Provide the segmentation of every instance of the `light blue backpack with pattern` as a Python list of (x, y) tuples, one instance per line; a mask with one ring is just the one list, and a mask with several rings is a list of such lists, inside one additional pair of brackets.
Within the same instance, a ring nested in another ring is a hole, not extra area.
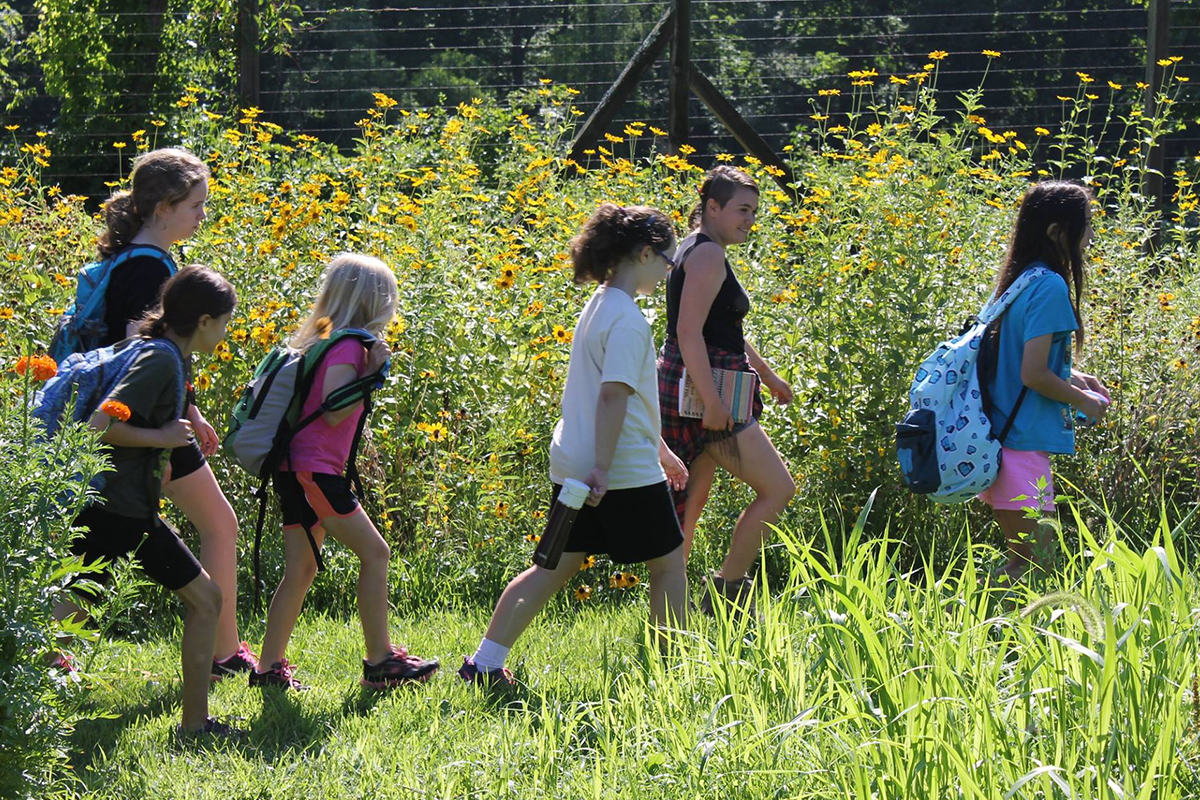
[(910, 411), (897, 426), (897, 454), (905, 484), (915, 493), (926, 494), (936, 502), (950, 504), (965, 502), (988, 488), (995, 480), (1000, 466), (1002, 445), (1026, 395), (1027, 387), (1022, 388), (1004, 427), (998, 435), (993, 434), (988, 413), (991, 405), (986, 380), (981, 380), (979, 364), (986, 340), (999, 334), (999, 319), (1015, 299), (1037, 279), (1053, 272), (1044, 266), (1033, 266), (1022, 273), (999, 298), (992, 298), (959, 336), (944, 342), (922, 362), (910, 389)]

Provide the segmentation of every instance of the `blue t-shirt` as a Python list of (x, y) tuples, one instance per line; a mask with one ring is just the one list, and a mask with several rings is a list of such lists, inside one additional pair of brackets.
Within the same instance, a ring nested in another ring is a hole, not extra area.
[[(1044, 274), (1033, 281), (1012, 303), (1001, 318), (999, 349), (995, 381), (990, 388), (993, 402), (990, 421), (997, 436), (1005, 425), (1022, 387), (1021, 370), (1025, 344), (1032, 339), (1053, 333), (1047, 366), (1065, 380), (1069, 380), (1071, 368), (1071, 335), (1077, 326), (1067, 284), (1059, 274)], [(1015, 450), (1073, 454), (1075, 449), (1074, 413), (1068, 404), (1052, 400), (1030, 389), (1004, 442), (1004, 446)]]

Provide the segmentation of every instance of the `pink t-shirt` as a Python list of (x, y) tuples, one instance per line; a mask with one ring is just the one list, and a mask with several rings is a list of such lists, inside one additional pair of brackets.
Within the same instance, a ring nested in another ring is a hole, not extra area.
[[(295, 434), (290, 446), (290, 460), (283, 465), (286, 471), (340, 474), (344, 472), (358, 422), (363, 413), (362, 406), (336, 425), (330, 425), (322, 416)], [(302, 407), (301, 419), (310, 415), (320, 407), (326, 373), (330, 367), (340, 364), (352, 364), (359, 376), (363, 373), (368, 352), (360, 341), (349, 339), (335, 345), (326, 355), (316, 372), (312, 388)]]

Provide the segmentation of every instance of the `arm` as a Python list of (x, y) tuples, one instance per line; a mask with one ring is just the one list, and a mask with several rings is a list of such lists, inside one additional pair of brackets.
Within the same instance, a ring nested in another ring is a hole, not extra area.
[(1105, 385), (1095, 376), (1072, 368), (1071, 373), (1071, 384), (1077, 388), (1093, 391), (1103, 396), (1107, 399), (1111, 401), (1111, 394)]
[(617, 382), (606, 382), (601, 384), (601, 389), (596, 409), (595, 426), (595, 465), (585, 480), (592, 490), (587, 502), (591, 505), (598, 505), (607, 489), (608, 481), (608, 473), (615, 455), (617, 443), (626, 412), (629, 397), (633, 390), (629, 385)]
[(160, 428), (144, 428), (114, 420), (102, 411), (96, 411), (90, 419), (89, 426), (102, 433), (101, 441), (111, 445), (126, 447), (139, 447), (169, 449), (187, 444), (192, 434), (191, 423), (187, 420), (177, 420), (169, 423)]
[[(356, 380), (361, 376), (353, 364), (332, 364), (326, 372), (322, 389), (322, 402), (326, 401), (331, 393)], [(379, 370), (391, 355), (391, 350), (384, 341), (378, 340), (372, 346), (368, 352), (362, 375), (367, 375)], [(322, 417), (329, 426), (335, 426), (356, 412), (363, 405), (361, 400), (343, 409), (323, 413)]]
[(704, 427), (713, 430), (729, 429), (733, 423), (732, 416), (721, 400), (711, 373), (711, 366), (703, 336), (703, 327), (713, 303), (725, 279), (724, 263), (719, 246), (706, 244), (696, 248), (688, 260), (687, 279), (682, 290), (677, 328), (680, 352), (689, 375), (705, 406)]
[(1052, 400), (1065, 403), (1081, 411), (1091, 419), (1098, 420), (1104, 416), (1106, 406), (1085, 394), (1083, 390), (1072, 383), (1062, 379), (1049, 368), (1048, 361), (1053, 334), (1047, 334), (1029, 339), (1025, 344), (1022, 357), (1021, 374), (1022, 383), (1027, 387)]
[(779, 405), (787, 405), (793, 398), (793, 393), (789, 384), (779, 376), (761, 357), (748, 339), (745, 339), (745, 349), (752, 368), (757, 372), (763, 384), (769, 391)]

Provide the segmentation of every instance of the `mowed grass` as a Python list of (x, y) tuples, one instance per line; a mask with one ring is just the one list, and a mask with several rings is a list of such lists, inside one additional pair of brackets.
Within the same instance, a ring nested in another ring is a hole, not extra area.
[[(860, 542), (861, 523), (847, 535), (838, 568), (809, 543), (781, 534), (791, 571), (760, 599), (760, 619), (695, 619), (666, 656), (647, 643), (644, 586), (628, 591), (627, 602), (558, 605), (537, 620), (509, 659), (522, 685), (510, 693), (492, 695), (462, 684), (453, 673), (477, 642), (491, 609), (475, 606), (394, 620), (395, 639), (419, 654), (441, 656), (444, 668), (429, 684), (381, 694), (359, 689), (361, 637), (356, 620), (305, 614), (289, 649), (311, 691), (285, 695), (251, 690), (243, 680), (227, 680), (212, 690), (211, 712), (250, 730), (245, 742), (196, 745), (177, 741), (179, 675), (176, 636), (141, 644), (114, 641), (99, 657), (91, 709), (114, 717), (81, 723), (71, 743), (82, 796), (101, 798), (347, 798), (380, 797), (488, 798), (1097, 797), (1176, 798), (1196, 795), (1200, 757), (1196, 741), (1197, 581), (1170, 544), (1183, 529), (1163, 527), (1155, 546), (1138, 553), (1123, 544), (1115, 527), (1094, 535), (1077, 519), (1078, 538), (1053, 580), (1005, 591), (979, 589), (976, 565), (989, 559), (983, 548), (941, 571), (898, 572), (885, 542)], [(1045, 607), (1021, 615), (1040, 596)]]

